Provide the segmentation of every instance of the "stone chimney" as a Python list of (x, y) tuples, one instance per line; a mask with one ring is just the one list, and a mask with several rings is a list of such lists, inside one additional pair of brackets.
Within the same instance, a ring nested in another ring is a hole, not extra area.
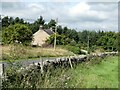
[(50, 30), (53, 31), (52, 27), (50, 27)]
[(39, 28), (39, 30), (42, 30), (43, 29), (43, 25), (40, 25)]

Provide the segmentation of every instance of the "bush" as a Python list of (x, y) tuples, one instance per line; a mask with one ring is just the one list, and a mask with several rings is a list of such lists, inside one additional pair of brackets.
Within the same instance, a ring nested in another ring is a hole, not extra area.
[(80, 48), (75, 46), (65, 45), (67, 46), (61, 46), (64, 48), (74, 53), (75, 54), (80, 54), (81, 52), (80, 53)]
[(2, 35), (2, 40), (3, 44), (8, 44), (21, 43), (25, 45), (29, 45), (31, 43), (32, 39), (32, 31), (30, 30), (29, 29), (26, 25), (20, 24), (16, 24), (14, 25), (10, 25), (6, 28), (3, 30)]
[(74, 40), (73, 39), (70, 43), (70, 45), (75, 46), (76, 45), (76, 41)]

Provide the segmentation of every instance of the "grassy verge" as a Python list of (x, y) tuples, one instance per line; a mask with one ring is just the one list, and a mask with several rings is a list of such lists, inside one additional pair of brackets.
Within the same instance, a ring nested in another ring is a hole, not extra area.
[(11, 70), (9, 67), (8, 75), (10, 75), (8, 80), (7, 81), (3, 81), (3, 86), (9, 88), (9, 87), (16, 88), (52, 88), (88, 88), (118, 88), (118, 57), (116, 56), (112, 57), (105, 57), (107, 58), (100, 60), (102, 59), (97, 58), (93, 60), (76, 65), (73, 69), (67, 68), (58, 68), (54, 69), (51, 67), (48, 68), (50, 69), (46, 71), (48, 72), (43, 72), (45, 73), (41, 75), (41, 74), (37, 68), (32, 69), (29, 71), (25, 71), (25, 74), (22, 75), (22, 72), (18, 73), (17, 71), (17, 73), (14, 71), (19, 70), (14, 67), (15, 68), (12, 68), (14, 72), (11, 72)]
[(76, 54), (81, 54), (80, 48), (77, 46), (65, 45), (59, 45), (59, 47), (63, 48)]
[(66, 56), (73, 55), (75, 54), (67, 50), (60, 48), (56, 48), (55, 52), (53, 48), (47, 48), (33, 47), (28, 46), (16, 45), (12, 46), (14, 45), (8, 45), (6, 46), (1, 46), (2, 48), (2, 57), (1, 55), (3, 61), (4, 60), (10, 60), (14, 59), (12, 60), (25, 59), (35, 58), (46, 57), (53, 57)]
[(78, 65), (75, 69), (71, 69), (66, 72), (69, 76), (70, 75), (71, 78), (68, 82), (67, 80), (67, 85), (65, 86), (69, 87), (90, 88), (118, 88), (118, 58), (117, 56), (115, 57), (110, 57), (106, 58), (103, 60), (102, 61), (102, 62), (95, 64), (87, 63)]

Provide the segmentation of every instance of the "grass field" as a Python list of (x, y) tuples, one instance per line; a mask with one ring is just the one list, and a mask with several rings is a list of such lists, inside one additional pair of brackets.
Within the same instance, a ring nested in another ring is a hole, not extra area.
[(0, 58), (1, 56), (3, 61), (4, 60), (11, 60), (26, 59), (34, 58), (47, 57), (53, 57), (66, 56), (73, 55), (75, 54), (67, 50), (60, 48), (56, 48), (54, 52), (54, 50), (51, 46), (51, 48), (48, 48), (34, 47), (29, 46), (17, 45), (12, 46), (14, 45), (8, 45), (6, 46), (5, 44), (4, 46), (0, 46), (1, 49), (2, 47), (2, 56), (1, 55)]
[[(41, 77), (41, 73), (36, 69), (33, 69), (29, 71), (25, 71), (25, 73), (23, 76), (23, 78), (21, 78), (21, 72), (18, 73), (18, 72), (15, 73), (16, 70), (19, 70), (14, 67), (13, 70), (9, 70), (8, 72), (10, 76), (10, 77), (7, 81), (3, 82), (4, 87), (10, 88), (8, 87), (15, 88), (30, 88), (28, 87), (37, 88), (118, 88), (118, 57), (116, 56), (110, 56), (103, 59), (97, 58), (93, 60), (76, 65), (73, 69), (71, 68), (58, 68), (54, 69), (49, 67), (49, 71), (48, 69), (46, 73), (45, 71), (44, 73)], [(14, 70), (14, 74), (13, 72)]]
[(46, 80), (45, 78), (45, 85), (41, 85), (44, 87), (50, 87), (54, 88), (55, 87), (62, 88), (60, 87), (64, 88), (62, 87), (69, 88), (118, 88), (118, 57), (116, 56), (112, 57), (108, 57), (104, 59), (100, 62), (95, 60), (85, 63), (80, 64), (75, 67), (72, 69), (67, 69), (65, 70), (59, 69), (56, 71), (53, 72), (57, 74), (53, 74), (53, 76), (48, 76)]
[(90, 88), (118, 88), (118, 57), (116, 56), (114, 57), (110, 57), (106, 58), (101, 62), (97, 64), (91, 65), (83, 64), (82, 66), (82, 64), (77, 66), (75, 69), (71, 69), (66, 72), (66, 74), (70, 75), (71, 79), (67, 82), (66, 81), (67, 85), (65, 86), (69, 87)]

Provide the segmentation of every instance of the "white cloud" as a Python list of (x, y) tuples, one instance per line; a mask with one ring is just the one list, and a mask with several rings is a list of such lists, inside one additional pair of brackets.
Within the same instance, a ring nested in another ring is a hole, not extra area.
[(79, 15), (89, 10), (90, 8), (90, 6), (85, 3), (80, 3), (74, 6), (69, 9), (70, 15), (77, 16), (75, 15)]
[(81, 18), (82, 21), (86, 20), (84, 21), (91, 21), (89, 20), (97, 22), (95, 21), (102, 21), (107, 19), (107, 17), (103, 12), (99, 12), (94, 10), (91, 10), (91, 6), (84, 2), (82, 3), (78, 3), (78, 4), (74, 6), (69, 9), (69, 14), (72, 18), (73, 16), (73, 20), (75, 18)]
[(27, 6), (31, 11), (36, 12), (40, 11), (41, 12), (45, 11), (45, 8), (40, 4), (32, 3)]
[(1, 2), (21, 2), (21, 0), (1, 0)]
[(35, 3), (37, 2), (32, 3), (28, 2), (24, 3), (18, 3), (12, 2), (14, 3), (9, 3), (5, 2), (7, 3), (3, 3), (3, 14), (16, 17), (18, 16), (22, 18), (35, 19), (39, 17), (41, 14), (44, 17), (47, 22), (49, 22), (50, 19), (53, 19), (58, 18), (59, 19), (59, 23), (63, 25), (63, 26), (67, 26), (73, 28), (79, 28), (76, 30), (85, 29), (104, 29), (109, 30), (107, 29), (113, 30), (117, 30), (117, 19), (118, 15), (117, 6), (119, 5), (110, 3), (107, 4), (103, 3), (92, 3), (81, 2), (73, 3), (67, 2), (69, 3), (61, 2), (63, 3), (57, 2), (44, 2)]
[(84, 2), (82, 1), (87, 2), (114, 2), (118, 3), (120, 1), (118, 0), (1, 0), (1, 2)]

